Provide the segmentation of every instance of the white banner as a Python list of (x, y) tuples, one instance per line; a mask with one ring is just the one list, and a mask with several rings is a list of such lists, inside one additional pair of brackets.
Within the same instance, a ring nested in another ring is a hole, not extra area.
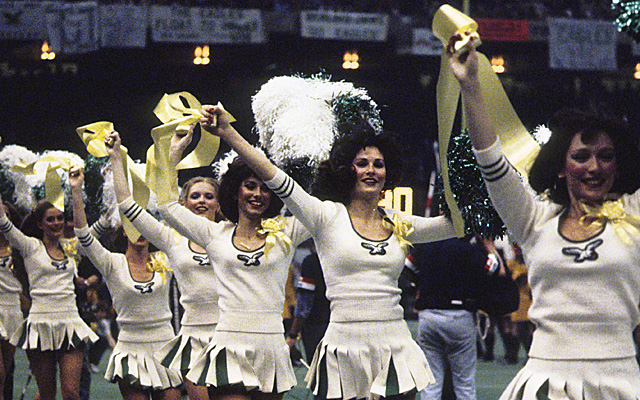
[(147, 38), (147, 8), (135, 5), (104, 5), (100, 7), (100, 23), (101, 47), (138, 48), (145, 47)]
[(217, 43), (230, 44), (254, 44), (267, 42), (262, 22), (261, 11), (256, 9), (224, 9), (207, 7), (153, 6), (151, 10), (151, 21), (152, 39), (157, 42)]
[(549, 18), (549, 58), (550, 68), (555, 69), (612, 71), (617, 69), (617, 58), (616, 54), (617, 44), (617, 29), (613, 23), (605, 21)]
[(425, 28), (413, 28), (413, 37), (411, 54), (416, 55), (441, 56), (443, 46), (440, 40), (435, 37), (431, 29)]
[(46, 9), (49, 2), (43, 1), (0, 1), (0, 40), (30, 40), (47, 39)]
[(93, 51), (99, 49), (98, 20), (98, 6), (96, 2), (80, 2), (76, 3), (58, 3), (50, 7), (47, 11), (47, 30), (51, 47), (54, 52), (67, 54), (82, 53)]
[(301, 11), (300, 15), (301, 23), (301, 36), (306, 38), (336, 40), (365, 41), (372, 41), (377, 42), (386, 41), (388, 32), (388, 15), (384, 14), (368, 13), (353, 13), (325, 10), (327, 11)]

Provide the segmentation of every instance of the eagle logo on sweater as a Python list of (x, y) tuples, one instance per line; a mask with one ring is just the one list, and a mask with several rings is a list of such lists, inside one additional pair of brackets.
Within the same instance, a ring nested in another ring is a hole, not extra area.
[(4, 269), (10, 266), (11, 260), (11, 256), (7, 256), (5, 257), (1, 257), (0, 260), (0, 268)]
[(208, 255), (200, 256), (202, 255), (194, 255), (192, 259), (198, 262), (200, 266), (211, 266), (211, 264)]
[(140, 292), (141, 294), (152, 293), (153, 290), (152, 287), (154, 284), (154, 282), (149, 282), (147, 283), (138, 285), (134, 285), (134, 288), (140, 290)]
[(385, 255), (387, 251), (383, 248), (389, 245), (388, 244), (387, 242), (375, 243), (362, 242), (361, 245), (364, 248), (368, 250), (370, 255)]
[(69, 262), (69, 260), (67, 259), (59, 261), (53, 260), (52, 261), (52, 267), (53, 265), (56, 269), (57, 270), (66, 270)]
[(260, 265), (260, 261), (259, 258), (264, 255), (264, 252), (260, 251), (250, 256), (243, 254), (238, 254), (237, 257), (240, 261), (243, 261), (245, 266), (256, 266)]
[(595, 249), (603, 243), (603, 239), (596, 239), (586, 244), (584, 249), (577, 247), (564, 247), (561, 252), (565, 255), (574, 257), (574, 261), (579, 263), (585, 261), (592, 261), (598, 259), (599, 256)]

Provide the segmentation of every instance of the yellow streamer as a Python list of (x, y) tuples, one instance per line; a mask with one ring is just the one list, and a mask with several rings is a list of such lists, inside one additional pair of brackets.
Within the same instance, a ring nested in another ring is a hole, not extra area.
[(45, 177), (45, 198), (59, 210), (64, 211), (64, 193), (61, 184), (61, 180), (58, 172), (58, 168), (68, 172), (73, 164), (71, 160), (65, 157), (47, 156), (29, 164), (21, 162), (13, 166), (11, 170), (27, 175), (34, 175), (42, 168), (46, 168)]
[(147, 269), (152, 272), (156, 272), (160, 274), (161, 277), (164, 284), (167, 282), (166, 276), (166, 272), (173, 272), (172, 268), (168, 266), (168, 260), (166, 254), (160, 251), (150, 253), (150, 260), (147, 264)]
[(277, 239), (279, 239), (284, 247), (287, 254), (290, 250), (290, 248), (293, 244), (291, 240), (283, 231), (286, 223), (284, 217), (278, 215), (274, 218), (264, 219), (261, 222), (261, 229), (257, 231), (260, 234), (268, 234), (265, 243), (265, 256), (271, 248), (273, 248), (276, 243)]
[[(624, 210), (621, 198), (620, 200), (606, 201), (600, 206), (594, 207), (580, 202), (580, 208), (588, 214), (581, 217), (579, 221), (582, 225), (591, 229), (596, 230), (601, 229), (605, 222), (610, 222), (614, 228), (615, 232), (624, 243), (628, 245), (632, 245), (630, 234), (636, 236), (640, 234), (640, 217), (635, 215), (627, 214)], [(595, 220), (589, 224), (587, 224), (586, 218), (595, 218)]]
[[(106, 157), (108, 154), (104, 140), (114, 129), (113, 123), (105, 121), (100, 121), (77, 128), (76, 131), (82, 140), (90, 154), (96, 157)], [(126, 180), (131, 179), (132, 195), (135, 202), (145, 209), (148, 203), (150, 194), (149, 189), (145, 183), (145, 173), (142, 165), (135, 163), (128, 154), (126, 147), (122, 146), (120, 154), (122, 161)], [(129, 220), (120, 211), (120, 217), (123, 227), (127, 236), (130, 241), (135, 242), (141, 235)]]
[[(442, 53), (440, 74), (437, 86), (437, 104), (441, 168), (445, 190), (445, 199), (451, 211), (455, 232), (461, 238), (464, 234), (464, 224), (450, 188), (448, 170), (447, 151), (460, 96), (460, 86), (452, 72), (445, 51), (450, 38), (454, 34), (459, 33), (464, 38), (455, 45), (455, 51), (462, 49), (471, 41), (471, 37), (479, 39), (477, 32), (478, 24), (472, 19), (449, 5), (442, 5), (434, 16), (432, 28), (434, 35), (446, 46)], [(482, 53), (478, 53), (478, 75), (490, 117), (500, 140), (505, 156), (521, 175), (527, 176), (529, 169), (539, 150), (539, 146), (520, 121), (488, 59)]]
[[(194, 96), (187, 92), (179, 92), (171, 94), (165, 94), (155, 108), (154, 113), (164, 124), (153, 129), (151, 133), (154, 143), (147, 151), (147, 184), (158, 195), (158, 204), (161, 205), (177, 199), (178, 189), (176, 183), (177, 176), (175, 169), (181, 169), (196, 168), (210, 165), (219, 149), (219, 138), (204, 130), (201, 130), (200, 139), (193, 151), (180, 161), (175, 168), (171, 164), (169, 155), (171, 139), (175, 133), (188, 131), (191, 125), (198, 123), (203, 116), (201, 112), (201, 104)], [(234, 122), (235, 118), (227, 112), (227, 117), (230, 122)]]
[(399, 214), (393, 214), (391, 218), (388, 216), (383, 217), (383, 226), (388, 229), (391, 230), (396, 238), (400, 243), (402, 250), (406, 253), (408, 253), (408, 248), (414, 246), (405, 238), (415, 231), (413, 227), (408, 221), (403, 220)]

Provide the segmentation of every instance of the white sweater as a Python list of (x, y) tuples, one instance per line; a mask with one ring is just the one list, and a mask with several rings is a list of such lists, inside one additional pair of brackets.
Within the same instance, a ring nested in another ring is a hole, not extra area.
[[(559, 229), (563, 208), (557, 204), (536, 199), (509, 165), (496, 142), (491, 148), (476, 152), (493, 204), (507, 226), (511, 236), (521, 246), (529, 272), (529, 282), (532, 290), (533, 302), (529, 311), (529, 318), (536, 326), (530, 351), (532, 357), (551, 359), (598, 359), (630, 357), (636, 354), (631, 332), (639, 321), (640, 286), (640, 236), (631, 236), (633, 244), (627, 245), (621, 241), (611, 224), (607, 223), (602, 231), (588, 240), (573, 241), (561, 236)], [(640, 215), (640, 193), (622, 196), (625, 211), (630, 214)]]
[[(128, 263), (124, 254), (108, 252), (90, 233), (88, 228), (76, 229), (76, 234), (82, 246), (84, 253), (101, 273), (107, 285), (113, 300), (114, 308), (117, 314), (117, 321), (121, 330), (119, 334), (119, 340), (135, 342), (166, 341), (173, 338), (173, 330), (170, 323), (171, 313), (168, 300), (170, 273), (166, 273), (166, 283), (158, 272), (154, 273), (152, 280), (145, 282), (135, 281), (131, 275)], [(149, 331), (152, 331), (154, 336), (150, 338)]]
[[(266, 183), (284, 202), (288, 208), (305, 226), (313, 236), (327, 286), (326, 295), (331, 304), (331, 313), (330, 320), (335, 322), (350, 321), (380, 321), (403, 319), (403, 311), (400, 305), (401, 291), (398, 287), (398, 279), (403, 268), (406, 252), (402, 249), (398, 239), (393, 233), (385, 240), (378, 241), (370, 240), (361, 236), (354, 230), (346, 207), (340, 203), (320, 200), (308, 194), (292, 179), (279, 169), (274, 178)], [(406, 238), (409, 242), (420, 243), (443, 240), (454, 236), (453, 226), (445, 217), (428, 218), (413, 216), (401, 216), (414, 227), (414, 232)], [(386, 210), (388, 216), (397, 212), (392, 210)]]
[(217, 323), (219, 316), (217, 287), (214, 272), (207, 253), (198, 253), (191, 249), (189, 240), (172, 229), (157, 220), (135, 203), (130, 196), (119, 205), (121, 211), (147, 240), (167, 255), (170, 265), (177, 280), (180, 291), (180, 302), (184, 309), (181, 325), (190, 326)]
[(280, 239), (266, 255), (263, 247), (253, 251), (245, 251), (234, 247), (232, 240), (236, 225), (227, 221), (216, 223), (197, 216), (176, 202), (172, 202), (158, 208), (166, 221), (179, 232), (202, 247), (206, 249), (214, 268), (218, 286), (220, 317), (216, 330), (221, 331), (233, 331), (275, 333), (283, 333), (282, 315), (288, 270), (295, 252), (295, 247), (309, 237), (307, 230), (293, 218), (285, 218), (286, 222), (283, 233), (290, 238), (293, 244), (287, 252)]
[(4, 234), (11, 245), (19, 251), (23, 258), (30, 286), (30, 294), (32, 301), (30, 313), (40, 313), (70, 311), (77, 313), (77, 308), (73, 283), (76, 272), (76, 264), (74, 259), (69, 257), (59, 260), (52, 258), (48, 253), (44, 244), (41, 240), (25, 235), (11, 223), (6, 216), (0, 220), (0, 232)]

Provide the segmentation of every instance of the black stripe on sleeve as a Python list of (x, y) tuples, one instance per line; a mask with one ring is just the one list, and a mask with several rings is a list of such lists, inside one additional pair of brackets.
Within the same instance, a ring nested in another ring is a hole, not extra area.
[(132, 223), (140, 214), (143, 211), (141, 207), (134, 203), (133, 205), (132, 205), (126, 210), (123, 213)]
[(504, 156), (501, 156), (499, 160), (494, 163), (487, 165), (481, 165), (479, 166), (484, 177), (488, 182), (493, 182), (498, 180), (505, 176), (510, 168), (510, 164), (509, 164)]
[(92, 235), (90, 234), (85, 234), (87, 235), (78, 236), (78, 239), (80, 243), (83, 247), (87, 247), (91, 245), (92, 244), (94, 239)]
[(273, 191), (276, 195), (282, 199), (286, 198), (290, 196), (294, 188), (295, 183), (291, 177), (287, 176), (285, 176), (285, 178), (282, 184), (276, 188), (273, 189)]
[(1, 225), (0, 228), (0, 232), (5, 233), (9, 232), (12, 228), (13, 227), (12, 223), (8, 220), (6, 223)]

